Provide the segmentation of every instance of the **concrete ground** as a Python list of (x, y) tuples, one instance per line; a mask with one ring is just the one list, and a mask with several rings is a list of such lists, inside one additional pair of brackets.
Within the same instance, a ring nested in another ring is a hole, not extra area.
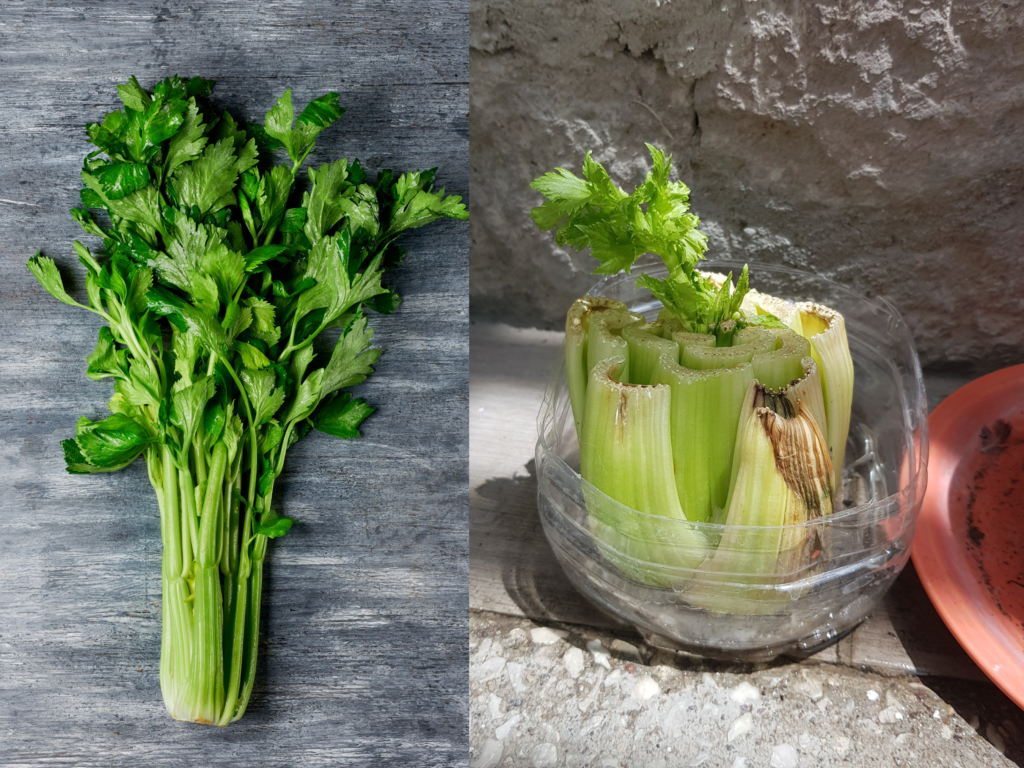
[(568, 624), (539, 625), (527, 619), (474, 610), (470, 616), (470, 768), (671, 768), (687, 766), (713, 768), (773, 768), (909, 766), (964, 768), (1024, 765), (1024, 713), (991, 684), (942, 678), (890, 677), (845, 667), (780, 659), (770, 664), (746, 665), (701, 662), (642, 646), (637, 637)]

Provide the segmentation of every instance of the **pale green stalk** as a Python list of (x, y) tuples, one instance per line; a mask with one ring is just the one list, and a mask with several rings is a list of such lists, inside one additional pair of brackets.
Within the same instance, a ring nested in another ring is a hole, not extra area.
[(581, 444), (582, 473), (600, 494), (588, 493), (588, 507), (595, 536), (607, 545), (605, 553), (636, 579), (664, 586), (685, 579), (706, 555), (706, 544), (703, 535), (690, 526), (680, 506), (673, 475), (670, 432), (671, 394), (669, 387), (622, 384), (619, 379), (625, 363), (622, 357), (604, 359), (592, 369), (586, 400), (586, 417)]
[(621, 332), (622, 338), (626, 340), (628, 346), (629, 368), (629, 383), (645, 385), (655, 383), (652, 379), (663, 355), (667, 355), (671, 360), (678, 361), (680, 352), (679, 345), (673, 340), (662, 337), (663, 324), (658, 321), (650, 324), (639, 322), (623, 327)]
[(834, 483), (836, 488), (840, 487), (853, 400), (854, 368), (849, 349), (844, 317), (828, 307), (810, 303), (797, 304), (801, 321), (801, 334), (811, 342), (811, 354), (819, 367), (821, 378), (821, 386), (827, 423), (826, 434), (835, 474)]
[(742, 405), (733, 471), (722, 537), (715, 551), (702, 568), (687, 595), (687, 601), (713, 611), (740, 614), (774, 613), (782, 608), (791, 595), (777, 586), (801, 577), (828, 546), (817, 529), (807, 527), (807, 523), (833, 513), (832, 467), (821, 425), (823, 415), (817, 366), (810, 357), (804, 359), (805, 375), (785, 389), (774, 392), (752, 381)]
[(587, 351), (590, 322), (592, 316), (607, 311), (628, 311), (625, 303), (612, 299), (588, 296), (575, 301), (566, 316), (565, 355), (568, 387), (577, 433), (581, 435), (585, 408), (585, 398), (590, 369), (588, 365)]

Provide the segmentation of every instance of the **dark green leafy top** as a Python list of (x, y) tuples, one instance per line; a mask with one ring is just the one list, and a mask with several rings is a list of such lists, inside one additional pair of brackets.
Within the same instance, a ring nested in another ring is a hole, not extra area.
[(592, 255), (601, 262), (593, 273), (612, 275), (624, 270), (628, 274), (635, 261), (646, 252), (661, 256), (669, 272), (668, 278), (658, 279), (642, 273), (637, 285), (645, 287), (689, 329), (699, 333), (718, 332), (725, 320), (736, 320), (739, 328), (746, 323), (767, 321), (742, 316), (740, 306), (749, 288), (746, 266), (734, 288), (731, 277), (720, 286), (697, 270), (707, 248), (707, 238), (698, 228), (700, 219), (689, 210), (689, 189), (684, 183), (670, 180), (671, 157), (648, 143), (654, 166), (643, 183), (630, 195), (613, 183), (606, 169), (587, 153), (583, 165), (583, 179), (561, 167), (536, 179), (530, 185), (548, 199), (530, 213), (541, 230), (557, 229), (555, 242), (580, 250), (589, 247)]
[[(209, 103), (212, 80), (168, 78), (146, 92), (134, 78), (117, 88), (124, 107), (85, 129), (97, 149), (84, 158), (80, 207), (70, 212), (86, 233), (103, 241), (92, 250), (76, 241), (75, 250), (87, 271), (88, 307), (68, 296), (54, 261), (37, 254), (27, 265), (43, 286), (60, 301), (90, 310), (106, 320), (86, 374), (114, 382), (109, 419), (79, 422), (77, 438), (63, 442), (69, 472), (86, 473), (120, 470), (152, 446), (172, 446), (175, 463), (185, 467), (198, 447), (226, 442), (230, 456), (248, 467), (247, 509), (263, 513), (253, 532), (279, 536), (290, 526), (268, 508), (273, 482), (282, 469), (286, 449), (311, 429), (350, 439), (373, 408), (343, 390), (365, 380), (381, 352), (372, 348), (366, 312), (392, 313), (400, 298), (380, 282), (385, 270), (398, 264), (405, 253), (394, 243), (402, 233), (443, 217), (469, 218), (461, 199), (432, 189), (435, 169), (398, 175), (384, 170), (372, 181), (359, 162), (342, 159), (308, 170), (309, 186), (299, 194), (294, 179), (320, 133), (343, 115), (335, 92), (314, 99), (295, 117), (289, 90), (267, 114), (263, 125), (244, 125)], [(317, 355), (312, 344), (329, 328), (342, 329), (332, 352)], [(270, 152), (283, 148), (291, 163), (274, 166)]]

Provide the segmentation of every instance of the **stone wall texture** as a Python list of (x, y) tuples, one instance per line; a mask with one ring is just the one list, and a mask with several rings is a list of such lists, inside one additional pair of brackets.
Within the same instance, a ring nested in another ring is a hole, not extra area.
[(533, 178), (558, 165), (577, 170), (588, 149), (627, 190), (642, 179), (648, 164), (645, 140), (671, 151), (711, 243), (708, 255), (781, 263), (809, 269), (897, 304), (915, 332), (924, 366), (973, 365), (986, 370), (1024, 359), (1024, 3), (981, 0), (786, 2), (730, 0), (471, 0), (471, 306), (474, 320), (497, 320), (530, 327), (561, 328), (568, 305), (594, 282), (592, 257), (557, 249), (550, 234), (536, 231), (528, 211), (542, 199), (527, 186)]

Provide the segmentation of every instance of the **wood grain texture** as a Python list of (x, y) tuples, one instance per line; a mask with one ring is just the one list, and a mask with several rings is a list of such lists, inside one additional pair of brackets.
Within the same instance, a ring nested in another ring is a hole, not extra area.
[[(533, 457), (537, 436), (536, 419), (549, 378), (563, 356), (563, 333), (520, 329), (504, 325), (479, 323), (471, 328), (470, 395), (470, 608), (551, 621), (605, 628), (624, 627), (589, 603), (569, 584), (544, 535), (537, 511), (537, 482)], [(931, 605), (911, 563), (872, 614), (852, 634), (808, 659), (807, 663), (833, 663), (891, 673), (905, 673), (979, 680), (988, 679), (952, 637)], [(932, 408), (969, 379), (949, 374), (925, 377)]]
[(292, 533), (271, 545), (264, 594), (261, 653), (256, 688), (244, 719), (224, 729), (173, 722), (165, 712), (158, 685), (160, 552), (158, 509), (141, 460), (124, 472), (76, 478), (65, 473), (59, 446), (80, 416), (101, 417), (110, 387), (85, 378), (85, 358), (94, 348), (99, 322), (94, 316), (54, 301), (35, 284), (24, 263), (38, 248), (58, 261), (75, 295), (85, 289), (70, 243), (85, 238), (66, 212), (78, 203), (78, 169), (87, 150), (83, 127), (119, 105), (114, 87), (134, 73), (145, 86), (175, 73), (216, 79), (213, 102), (246, 119), (260, 118), (287, 86), (297, 105), (330, 90), (338, 91), (347, 114), (319, 139), (315, 164), (341, 156), (360, 157), (369, 170), (440, 167), (438, 183), (468, 198), (468, 7), (464, 1), (144, 2), (122, 0), (91, 4), (5, 2), (0, 7), (0, 387), (0, 750), (4, 766), (67, 765), (450, 766), (468, 761), (467, 694), (468, 228), (461, 222), (439, 222), (406, 238), (408, 258), (387, 280), (405, 299), (396, 315), (371, 319), (384, 356), (359, 393), (377, 407), (358, 440), (342, 441), (315, 433), (290, 451), (277, 506), (298, 521)]

